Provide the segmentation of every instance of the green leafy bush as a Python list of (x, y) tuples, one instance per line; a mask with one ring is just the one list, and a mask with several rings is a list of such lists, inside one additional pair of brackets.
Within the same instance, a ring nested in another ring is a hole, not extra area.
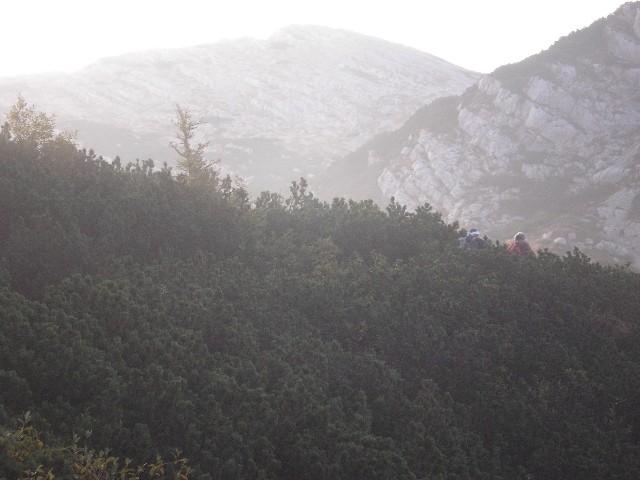
[[(423, 479), (636, 478), (640, 476), (640, 407), (639, 276), (625, 268), (595, 264), (577, 250), (562, 257), (545, 252), (519, 263), (495, 243), (475, 253), (457, 249), (458, 225), (448, 225), (427, 204), (412, 213), (392, 199), (384, 210), (370, 201), (318, 201), (304, 179), (293, 183), (289, 198), (267, 192), (250, 202), (241, 188), (223, 180), (216, 188), (174, 178), (166, 167), (156, 172), (151, 160), (123, 167), (84, 151), (31, 151), (7, 135), (0, 136), (0, 421), (3, 426), (0, 478), (82, 475), (75, 463), (104, 471), (119, 472), (131, 465), (115, 458), (137, 458), (146, 470), (179, 449), (194, 467), (189, 478), (252, 479)], [(85, 450), (73, 446), (76, 433), (91, 431)], [(10, 426), (24, 411), (33, 411), (31, 423)]]

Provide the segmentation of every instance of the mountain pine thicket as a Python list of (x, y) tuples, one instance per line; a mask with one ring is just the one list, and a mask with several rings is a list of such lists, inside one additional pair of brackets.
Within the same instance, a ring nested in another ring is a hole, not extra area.
[[(0, 139), (0, 478), (148, 478), (186, 478), (183, 457), (192, 468), (189, 479), (640, 479), (640, 348), (639, 335), (640, 277), (624, 267), (601, 266), (575, 250), (562, 258), (544, 251), (524, 262), (514, 261), (497, 242), (477, 253), (457, 249), (458, 225), (447, 225), (427, 204), (411, 213), (392, 199), (384, 211), (370, 201), (317, 201), (304, 179), (292, 184), (289, 198), (268, 191), (253, 199), (227, 179), (214, 186), (186, 181), (149, 160), (123, 166), (74, 147), (67, 136), (44, 142), (22, 141), (5, 124)], [(128, 472), (114, 458), (132, 458), (142, 466)]]

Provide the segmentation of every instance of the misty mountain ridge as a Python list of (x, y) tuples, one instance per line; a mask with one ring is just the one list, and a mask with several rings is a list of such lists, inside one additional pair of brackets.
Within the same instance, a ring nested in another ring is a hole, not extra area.
[[(562, 253), (577, 247), (601, 261), (631, 262), (636, 270), (640, 265), (640, 146), (638, 140), (640, 111), (640, 2), (624, 4), (613, 14), (559, 40), (549, 49), (515, 64), (506, 65), (481, 78), (461, 96), (437, 101), (417, 112), (405, 126), (366, 145), (342, 162), (333, 165), (329, 176), (350, 179), (338, 186), (344, 191), (362, 187), (362, 178), (377, 178), (376, 187), (369, 185), (361, 194), (388, 198), (392, 196), (412, 208), (427, 202), (443, 213), (447, 220), (478, 228), (491, 237), (505, 241), (523, 229), (534, 246)], [(358, 164), (361, 173), (352, 175)]]
[(562, 38), (546, 51), (481, 76), (414, 49), (346, 31), (310, 26), (293, 26), (282, 29), (267, 40), (240, 39), (180, 49), (144, 51), (101, 60), (73, 74), (0, 79), (0, 112), (14, 103), (18, 91), (39, 108), (56, 114), (59, 127), (78, 131), (79, 141), (107, 157), (121, 156), (125, 162), (140, 158), (175, 164), (175, 154), (166, 146), (175, 136), (174, 106), (181, 103), (206, 122), (199, 131), (202, 140), (211, 140), (207, 158), (221, 160), (222, 172), (241, 175), (253, 194), (265, 189), (286, 194), (290, 181), (302, 175), (310, 180), (314, 193), (325, 200), (338, 196), (386, 203), (391, 196), (412, 209), (426, 202), (445, 215), (445, 220), (479, 228), (488, 236), (504, 241), (523, 229), (534, 246), (562, 253), (577, 247), (599, 261), (630, 262), (639, 269), (640, 199), (637, 132), (640, 116), (638, 89), (640, 70), (638, 3), (628, 3), (607, 18)]
[(210, 141), (207, 158), (221, 161), (222, 172), (241, 175), (252, 192), (264, 190), (287, 192), (290, 181), (301, 176), (311, 178), (336, 159), (359, 147), (376, 134), (400, 127), (418, 107), (440, 97), (462, 93), (479, 75), (415, 49), (346, 31), (314, 26), (291, 26), (279, 30), (266, 40), (240, 39), (184, 48), (143, 51), (102, 59), (72, 74), (48, 74), (0, 79), (0, 111), (5, 111), (14, 103), (19, 92), (39, 109), (56, 114), (59, 127), (77, 132), (80, 143), (108, 157), (120, 156), (125, 162), (151, 157), (157, 163), (175, 164), (175, 154), (167, 145), (175, 136), (175, 108), (178, 103), (206, 122), (198, 131), (203, 141)]
[[(518, 259), (493, 242), (478, 250), (459, 249), (457, 240), (471, 225), (497, 237), (498, 228), (548, 226), (554, 218), (583, 226), (598, 253), (598, 215), (608, 219), (603, 203), (636, 188), (637, 124), (634, 106), (640, 69), (635, 67), (633, 11), (623, 9), (598, 27), (564, 39), (549, 52), (485, 76), (459, 96), (438, 97), (337, 161), (312, 179), (313, 195), (302, 180), (288, 194), (250, 197), (241, 185), (230, 186), (197, 169), (178, 176), (144, 162), (111, 162), (53, 132), (53, 119), (26, 107), (1, 129), (0, 145), (0, 478), (105, 476), (197, 479), (478, 479), (632, 479), (640, 473), (640, 294), (640, 273), (592, 262), (581, 251), (560, 256), (545, 252)], [(22, 84), (74, 93), (67, 102), (96, 126), (97, 139), (131, 138), (141, 150), (168, 140), (154, 130), (164, 117), (150, 106), (170, 89), (192, 92), (211, 78), (175, 59), (176, 52), (106, 59), (74, 76), (21, 79)], [(402, 81), (374, 80), (358, 72), (343, 96), (342, 111), (375, 111), (366, 97)], [(233, 63), (239, 90), (263, 94), (267, 72), (247, 59)], [(377, 197), (396, 192), (411, 208), (395, 201), (323, 201), (314, 190), (366, 193), (379, 187)], [(321, 115), (322, 91), (332, 100), (337, 95), (301, 72), (294, 103), (308, 101)], [(246, 158), (282, 157), (286, 145), (301, 141), (283, 129), (278, 137), (265, 137)], [(260, 118), (276, 132), (274, 111), (291, 114), (291, 105), (278, 103), (284, 91), (277, 81)], [(484, 225), (448, 223), (437, 209), (415, 205), (427, 199), (446, 213)], [(350, 137), (338, 130), (322, 133), (347, 149)], [(107, 131), (108, 113), (122, 115), (126, 109), (132, 115)], [(244, 117), (219, 123), (220, 134), (241, 124)], [(268, 70), (282, 82), (295, 68)], [(401, 104), (378, 102), (401, 118)], [(307, 157), (296, 164), (307, 171), (314, 165)], [(496, 211), (470, 202), (494, 201)], [(296, 37), (291, 48), (297, 51), (307, 44)], [(212, 113), (207, 118), (209, 135), (216, 124)], [(363, 119), (381, 127), (389, 119)], [(338, 147), (317, 145), (324, 153)], [(348, 117), (329, 125), (347, 125)], [(167, 118), (174, 105), (166, 101)]]

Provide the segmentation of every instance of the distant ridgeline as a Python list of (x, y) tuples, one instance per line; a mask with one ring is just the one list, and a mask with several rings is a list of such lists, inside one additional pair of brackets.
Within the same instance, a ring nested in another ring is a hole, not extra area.
[[(70, 139), (46, 131), (21, 133), (6, 125), (0, 139), (0, 478), (14, 478), (39, 468), (61, 477), (91, 461), (77, 450), (45, 447), (79, 442), (97, 451), (107, 448), (118, 458), (131, 458), (159, 476), (177, 475), (180, 465), (164, 470), (155, 467), (156, 455), (169, 460), (177, 448), (193, 468), (190, 478), (251, 479), (507, 479), (640, 478), (640, 277), (624, 268), (596, 265), (577, 250), (562, 257), (545, 252), (523, 262), (513, 261), (497, 243), (475, 252), (458, 250), (457, 239), (465, 231), (447, 223), (427, 205), (410, 212), (392, 200), (384, 211), (370, 201), (318, 202), (303, 179), (293, 183), (288, 199), (270, 192), (250, 199), (241, 186), (212, 174), (203, 183), (145, 161), (124, 166), (76, 149)], [(18, 420), (31, 411), (29, 423)]]

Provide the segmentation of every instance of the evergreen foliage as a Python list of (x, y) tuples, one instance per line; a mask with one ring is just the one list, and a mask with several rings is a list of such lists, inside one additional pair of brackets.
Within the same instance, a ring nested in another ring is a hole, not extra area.
[(184, 106), (176, 105), (176, 120), (175, 122), (177, 129), (176, 135), (179, 141), (173, 141), (168, 144), (180, 157), (177, 163), (178, 167), (183, 171), (184, 178), (188, 183), (215, 186), (217, 183), (217, 173), (213, 164), (204, 158), (204, 151), (210, 142), (201, 142), (194, 146), (193, 141), (196, 135), (196, 130), (204, 122), (193, 120), (191, 113)]
[(193, 467), (189, 478), (214, 479), (640, 479), (640, 344), (639, 339), (640, 277), (626, 268), (600, 266), (576, 251), (561, 257), (546, 252), (517, 263), (497, 243), (475, 253), (457, 249), (458, 225), (448, 225), (427, 204), (412, 213), (392, 199), (383, 211), (372, 202), (337, 199), (328, 204), (315, 198), (304, 179), (293, 182), (288, 199), (267, 191), (252, 201), (242, 186), (227, 179), (209, 186), (176, 180), (167, 167), (155, 171), (150, 160), (122, 166), (80, 149), (41, 150), (36, 144), (25, 145), (7, 125), (0, 136), (0, 424), (0, 478), (13, 478), (20, 469), (6, 458), (8, 441), (21, 427), (16, 420), (29, 411), (43, 445), (73, 445), (73, 436), (90, 430), (86, 452), (110, 448), (115, 458), (133, 458), (148, 466), (180, 449)]

